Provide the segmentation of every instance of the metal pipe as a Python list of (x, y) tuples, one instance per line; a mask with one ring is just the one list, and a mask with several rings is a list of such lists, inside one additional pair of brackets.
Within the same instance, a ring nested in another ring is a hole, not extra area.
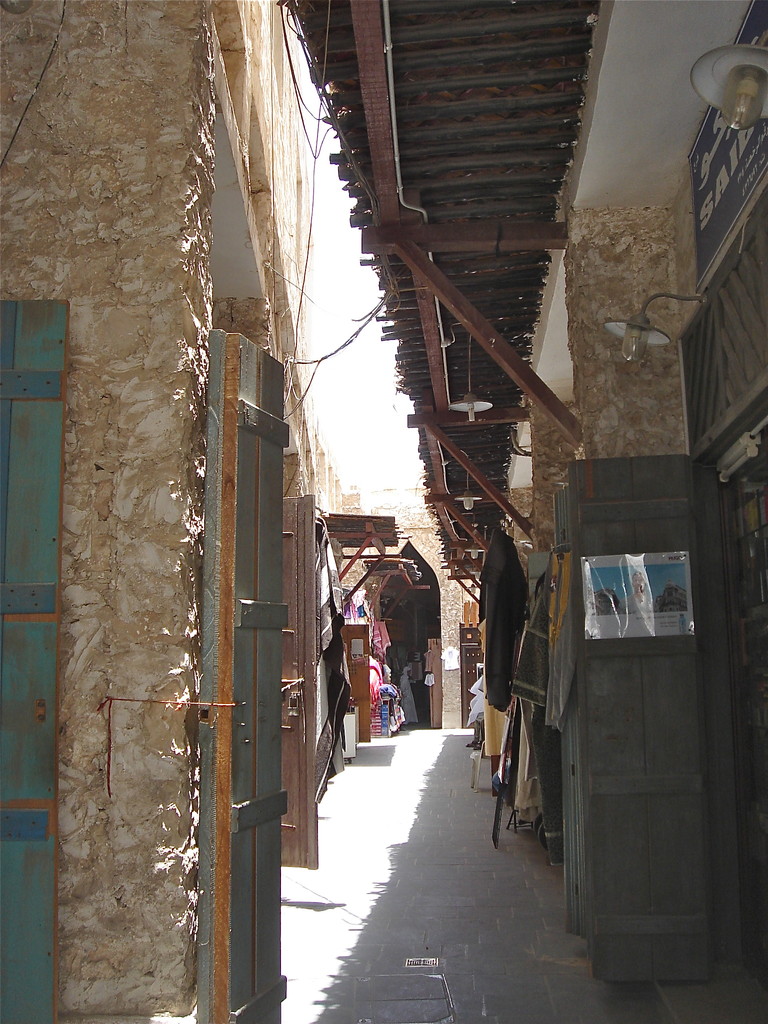
[[(388, 89), (388, 96), (393, 142), (393, 149), (398, 195), (401, 205), (422, 215), (424, 223), (430, 222), (425, 208), (405, 202), (401, 168), (397, 118), (396, 111), (390, 12), (389, 0), (382, 0), (385, 44), (385, 55)], [(447, 401), (450, 406), (451, 398), (446, 353), (446, 342), (439, 301), (435, 295), (434, 301), (440, 340), (441, 355)], [(433, 253), (428, 253), (429, 259), (434, 262)]]

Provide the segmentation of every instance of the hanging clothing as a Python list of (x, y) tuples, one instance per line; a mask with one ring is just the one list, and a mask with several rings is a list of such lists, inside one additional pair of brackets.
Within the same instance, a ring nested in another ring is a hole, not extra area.
[(457, 648), (448, 646), (443, 652), (441, 656), (444, 669), (448, 671), (457, 669), (460, 667), (459, 656), (459, 652)]
[(547, 849), (549, 860), (552, 865), (559, 865), (564, 863), (563, 807), (561, 752), (561, 735), (556, 729), (548, 727), (545, 723), (545, 708), (539, 704), (533, 707), (532, 726), (533, 742), (538, 770), (542, 809), (543, 825), (547, 841)]
[(512, 685), (512, 693), (541, 706), (546, 705), (549, 670), (549, 596), (546, 573), (538, 582), (528, 622), (523, 633), (517, 667)]
[(348, 708), (351, 691), (346, 663), (342, 631), (344, 623), (342, 590), (338, 576), (338, 572), (324, 519), (316, 520), (315, 533), (316, 546), (315, 577), (317, 592), (317, 634), (320, 653), (318, 668), (318, 706), (317, 739), (315, 762), (315, 799), (319, 803), (326, 791), (328, 780), (344, 768), (342, 744), (344, 716)]
[(411, 687), (410, 667), (406, 665), (400, 677), (399, 685), (401, 693), (401, 704), (403, 712), (405, 716), (405, 723), (418, 723), (418, 717)]
[(369, 685), (371, 706), (376, 705), (380, 700), (380, 693), (384, 677), (381, 666), (375, 658), (369, 656)]
[(481, 573), (480, 620), (485, 622), (484, 668), (488, 704), (502, 712), (509, 706), (518, 634), (522, 631), (527, 600), (527, 582), (514, 541), (502, 530), (497, 528), (493, 532)]

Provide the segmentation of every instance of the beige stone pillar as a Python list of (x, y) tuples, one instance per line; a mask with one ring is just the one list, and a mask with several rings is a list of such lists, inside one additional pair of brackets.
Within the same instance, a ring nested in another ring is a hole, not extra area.
[(600, 458), (679, 453), (684, 451), (682, 399), (676, 336), (691, 307), (668, 300), (657, 300), (648, 311), (655, 323), (673, 337), (673, 344), (651, 349), (641, 363), (629, 363), (621, 356), (621, 342), (602, 328), (606, 321), (624, 320), (639, 309), (652, 292), (678, 291), (676, 275), (675, 221), (671, 210), (663, 208), (633, 209), (570, 210), (569, 219), (569, 245), (565, 256), (569, 343), (573, 362), (576, 411), (583, 428), (585, 458)]
[[(563, 437), (549, 418), (536, 407), (531, 406), (531, 443), (534, 454), (532, 470), (533, 480), (532, 522), (534, 527), (533, 543), (535, 551), (548, 551), (555, 543), (554, 503), (556, 491), (567, 480), (568, 466), (579, 455)], [(574, 412), (573, 402), (566, 405)]]
[[(199, 670), (199, 575), (206, 335), (211, 323), (208, 266), (213, 159), (211, 50), (205, 2), (124, 2), (41, 0), (20, 16), (2, 10), (3, 82), (18, 97), (4, 126), (3, 152), (17, 130), (3, 169), (2, 254), (4, 299), (68, 299), (70, 316), (65, 470), (60, 718), (59, 900), (61, 1013), (105, 1015), (189, 1012), (194, 1002), (195, 957), (194, 714), (149, 701), (195, 696)], [(109, 746), (106, 712), (96, 710), (108, 694), (137, 701), (113, 704)], [(26, 112), (22, 112), (49, 54), (51, 58)]]
[(267, 350), (270, 350), (271, 322), (270, 304), (266, 298), (225, 298), (215, 298), (213, 305), (212, 324), (213, 329), (223, 330), (229, 333), (238, 333)]

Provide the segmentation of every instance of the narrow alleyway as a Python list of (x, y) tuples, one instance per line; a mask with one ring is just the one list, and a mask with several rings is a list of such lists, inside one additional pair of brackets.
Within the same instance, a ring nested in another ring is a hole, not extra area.
[[(727, 977), (710, 986), (674, 986), (661, 992), (652, 985), (612, 985), (590, 979), (584, 941), (563, 931), (563, 870), (551, 867), (531, 830), (507, 831), (505, 814), (498, 851), (490, 840), (494, 808), (486, 760), (479, 793), (471, 790), (468, 732), (415, 731), (360, 747), (354, 764), (332, 783), (320, 809), (320, 871), (285, 870), (283, 890), (283, 969), (288, 978), (288, 997), (283, 1008), (283, 1024), (416, 1024), (445, 1021), (469, 1024), (759, 1024), (767, 1019), (762, 990), (742, 975)], [(436, 958), (436, 966), (405, 966), (408, 958)]]

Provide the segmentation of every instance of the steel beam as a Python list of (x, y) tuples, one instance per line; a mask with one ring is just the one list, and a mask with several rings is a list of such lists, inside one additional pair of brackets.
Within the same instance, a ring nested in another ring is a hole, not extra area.
[(581, 443), (581, 428), (579, 422), (545, 383), (520, 356), (514, 348), (494, 330), (493, 326), (428, 257), (420, 247), (412, 242), (402, 242), (395, 245), (395, 252), (409, 267), (417, 278), (430, 288), (438, 298), (457, 318), (487, 353), (550, 419), (566, 439), (576, 448)]
[(437, 426), (433, 424), (426, 428), (438, 442), (473, 478), (489, 498), (511, 517), (523, 532), (530, 538), (532, 534), (532, 525), (528, 519), (522, 515), (483, 473), (479, 470), (468, 456)]

